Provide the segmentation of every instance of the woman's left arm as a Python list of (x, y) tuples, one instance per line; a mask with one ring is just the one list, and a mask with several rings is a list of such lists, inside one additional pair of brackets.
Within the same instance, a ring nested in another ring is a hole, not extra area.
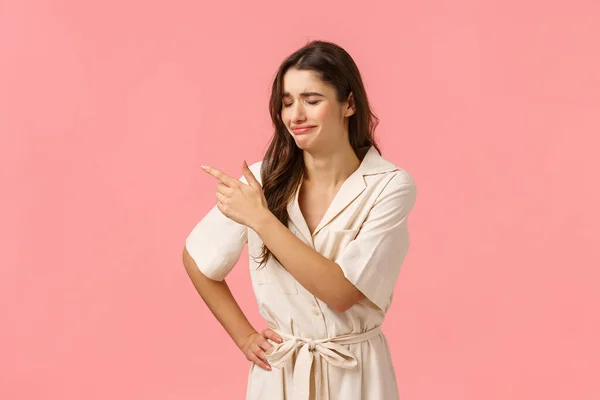
[(202, 166), (203, 170), (218, 179), (216, 198), (220, 202), (216, 205), (224, 215), (238, 223), (243, 224), (254, 230), (287, 271), (308, 291), (337, 311), (344, 312), (365, 296), (346, 278), (340, 266), (304, 243), (276, 218), (268, 208), (261, 186), (244, 161), (243, 169), (248, 185), (212, 167)]
[(253, 227), (264, 243), (283, 266), (305, 289), (337, 311), (344, 312), (365, 296), (346, 278), (340, 266), (333, 261), (327, 258), (303, 242), (278, 220), (267, 208)]

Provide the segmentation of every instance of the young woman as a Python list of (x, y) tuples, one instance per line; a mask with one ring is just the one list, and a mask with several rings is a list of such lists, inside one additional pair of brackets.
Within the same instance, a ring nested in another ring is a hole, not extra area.
[[(243, 175), (237, 180), (212, 167), (202, 168), (217, 179), (217, 203), (187, 236), (183, 257), (186, 269), (203, 300), (252, 364), (249, 372), (246, 400), (391, 400), (399, 398), (395, 374), (386, 338), (379, 328), (392, 301), (394, 287), (409, 247), (408, 217), (416, 198), (416, 186), (409, 173), (383, 158), (373, 136), (378, 119), (372, 114), (357, 66), (347, 52), (333, 43), (313, 41), (284, 60), (274, 80), (270, 102), (270, 111), (275, 131), (264, 159), (251, 165), (243, 164)], [(224, 279), (237, 262), (246, 243), (248, 244), (250, 273), (260, 313), (270, 328), (258, 332), (251, 326), (234, 299)]]

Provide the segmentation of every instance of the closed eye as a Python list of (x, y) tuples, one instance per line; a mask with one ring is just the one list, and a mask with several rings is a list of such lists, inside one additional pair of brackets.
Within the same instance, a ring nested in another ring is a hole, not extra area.
[[(307, 103), (311, 105), (315, 105), (321, 102), (320, 100), (315, 100), (317, 101), (307, 101)], [(283, 106), (286, 108), (291, 106), (293, 104), (285, 104), (284, 102)]]

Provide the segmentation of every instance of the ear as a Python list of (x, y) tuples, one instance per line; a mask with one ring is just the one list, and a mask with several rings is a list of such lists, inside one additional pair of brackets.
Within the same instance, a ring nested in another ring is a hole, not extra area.
[(352, 115), (356, 112), (356, 108), (354, 98), (353, 93), (351, 92), (347, 100), (348, 106), (344, 115), (346, 117), (348, 117)]

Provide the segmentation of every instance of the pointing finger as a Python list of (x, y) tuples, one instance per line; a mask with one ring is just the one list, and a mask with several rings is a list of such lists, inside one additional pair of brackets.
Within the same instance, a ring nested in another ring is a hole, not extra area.
[(215, 168), (208, 166), (202, 165), (201, 168), (206, 172), (213, 176), (223, 183), (230, 187), (232, 187), (235, 185), (239, 184), (239, 181), (222, 172)]

